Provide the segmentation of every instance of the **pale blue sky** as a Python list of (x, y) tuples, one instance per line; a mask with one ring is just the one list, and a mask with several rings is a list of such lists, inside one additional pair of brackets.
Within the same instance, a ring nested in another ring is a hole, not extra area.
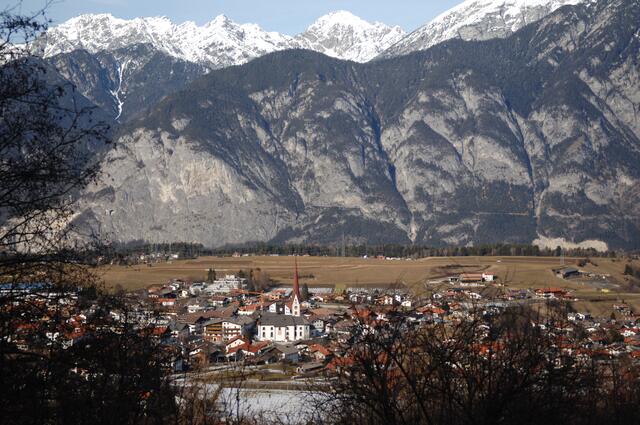
[[(39, 9), (50, 2), (48, 17), (56, 24), (83, 13), (110, 13), (117, 17), (127, 19), (143, 16), (167, 16), (177, 23), (190, 20), (202, 24), (223, 13), (233, 20), (240, 23), (256, 23), (267, 30), (293, 35), (302, 31), (320, 16), (335, 10), (347, 10), (369, 21), (380, 21), (392, 25), (399, 25), (408, 31), (412, 30), (429, 21), (436, 16), (461, 2), (461, 0), (228, 0), (34, 0), (22, 0), (22, 9), (24, 13)], [(16, 5), (20, 0), (0, 0), (0, 10)]]

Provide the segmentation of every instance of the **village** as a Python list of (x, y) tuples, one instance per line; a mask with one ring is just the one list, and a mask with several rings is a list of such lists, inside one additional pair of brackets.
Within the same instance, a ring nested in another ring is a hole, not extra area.
[[(171, 349), (174, 354), (171, 369), (176, 374), (198, 371), (226, 371), (242, 366), (252, 368), (251, 380), (268, 389), (270, 381), (278, 389), (285, 382), (295, 383), (307, 378), (320, 378), (342, 364), (348, 356), (348, 347), (354, 343), (354, 326), (364, 326), (371, 332), (399, 318), (415, 326), (444, 325), (500, 314), (510, 307), (525, 306), (545, 312), (550, 305), (565, 306), (576, 300), (571, 291), (560, 288), (517, 289), (505, 287), (496, 276), (486, 273), (461, 273), (437, 280), (424, 282), (424, 295), (418, 296), (401, 285), (387, 288), (362, 287), (336, 291), (332, 288), (311, 288), (300, 281), (296, 257), (291, 257), (291, 264), (294, 274), (293, 286), (272, 286), (256, 291), (248, 278), (236, 275), (215, 276), (215, 271), (210, 270), (208, 281), (195, 282), (173, 279), (169, 282), (126, 294), (128, 309), (127, 315), (115, 308), (110, 314), (117, 321), (131, 321), (141, 329), (153, 328), (153, 335), (159, 344)], [(578, 332), (587, 334), (579, 346), (565, 346), (569, 353), (603, 359), (624, 356), (640, 362), (640, 317), (625, 303), (614, 304), (609, 317), (593, 317), (587, 313), (565, 308), (562, 321), (546, 319), (542, 313), (539, 323), (531, 324), (565, 335)], [(62, 302), (67, 325), (66, 330), (49, 333), (48, 337), (70, 347), (84, 336), (86, 318), (91, 313), (92, 305), (79, 306), (77, 294), (63, 299), (48, 294), (50, 308), (59, 309)], [(36, 323), (23, 323), (13, 337), (19, 348), (28, 349), (29, 341), (21, 338), (20, 330), (27, 330)], [(579, 268), (566, 266), (553, 271), (559, 276), (568, 279), (580, 273)], [(25, 294), (42, 288), (24, 287)], [(31, 320), (47, 320), (45, 316)]]

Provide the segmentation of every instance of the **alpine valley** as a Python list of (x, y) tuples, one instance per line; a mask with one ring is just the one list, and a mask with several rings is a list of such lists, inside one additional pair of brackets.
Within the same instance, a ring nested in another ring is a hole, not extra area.
[(417, 243), (437, 246), (508, 242), (590, 246), (599, 249), (640, 248), (640, 3), (636, 0), (469, 0), (408, 35), (398, 27), (366, 22), (344, 11), (326, 15), (296, 37), (267, 32), (254, 25), (239, 25), (222, 16), (201, 27), (189, 22), (177, 26), (163, 17), (124, 21), (108, 15), (84, 15), (52, 28), (35, 46), (46, 61), (112, 120), (116, 144), (102, 156), (102, 175), (78, 200), (77, 224), (121, 242), (136, 240), (197, 242), (209, 247), (258, 241), (332, 243), (345, 238), (351, 243)]

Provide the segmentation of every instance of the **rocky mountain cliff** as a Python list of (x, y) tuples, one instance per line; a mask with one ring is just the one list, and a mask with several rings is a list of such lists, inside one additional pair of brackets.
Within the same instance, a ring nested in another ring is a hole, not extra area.
[(116, 147), (104, 163), (103, 179), (87, 191), (78, 220), (117, 240), (188, 241), (213, 246), (259, 240), (333, 242), (345, 235), (348, 242), (389, 242), (461, 245), (486, 242), (526, 242), (556, 238), (601, 248), (640, 247), (640, 4), (634, 0), (606, 0), (562, 9), (504, 39), (476, 42), (452, 40), (412, 55), (362, 64), (342, 61), (308, 51), (277, 52), (242, 66), (212, 72), (162, 101), (151, 113), (122, 127)]
[(208, 69), (204, 66), (174, 58), (157, 50), (153, 46), (146, 44), (139, 44), (110, 51), (106, 50), (93, 53), (83, 49), (57, 55), (46, 59), (55, 68), (59, 74), (69, 81), (87, 98), (104, 111), (113, 119), (123, 122), (133, 119), (157, 103), (166, 96), (178, 91), (197, 78), (207, 73)]

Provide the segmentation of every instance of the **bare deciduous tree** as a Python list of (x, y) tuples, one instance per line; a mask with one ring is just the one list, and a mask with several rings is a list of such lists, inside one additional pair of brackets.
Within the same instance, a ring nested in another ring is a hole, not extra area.
[[(629, 423), (639, 421), (640, 410), (633, 407), (638, 404), (639, 375), (637, 370), (625, 366), (623, 362), (597, 363), (592, 358), (579, 356), (580, 341), (557, 331), (565, 327), (557, 319), (543, 318), (527, 310), (515, 309), (500, 315), (442, 324), (416, 325), (400, 317), (389, 322), (359, 321), (346, 356), (337, 362), (331, 390), (323, 399), (336, 413), (328, 423), (371, 424), (560, 424)], [(552, 327), (537, 326), (542, 320), (555, 322)]]

